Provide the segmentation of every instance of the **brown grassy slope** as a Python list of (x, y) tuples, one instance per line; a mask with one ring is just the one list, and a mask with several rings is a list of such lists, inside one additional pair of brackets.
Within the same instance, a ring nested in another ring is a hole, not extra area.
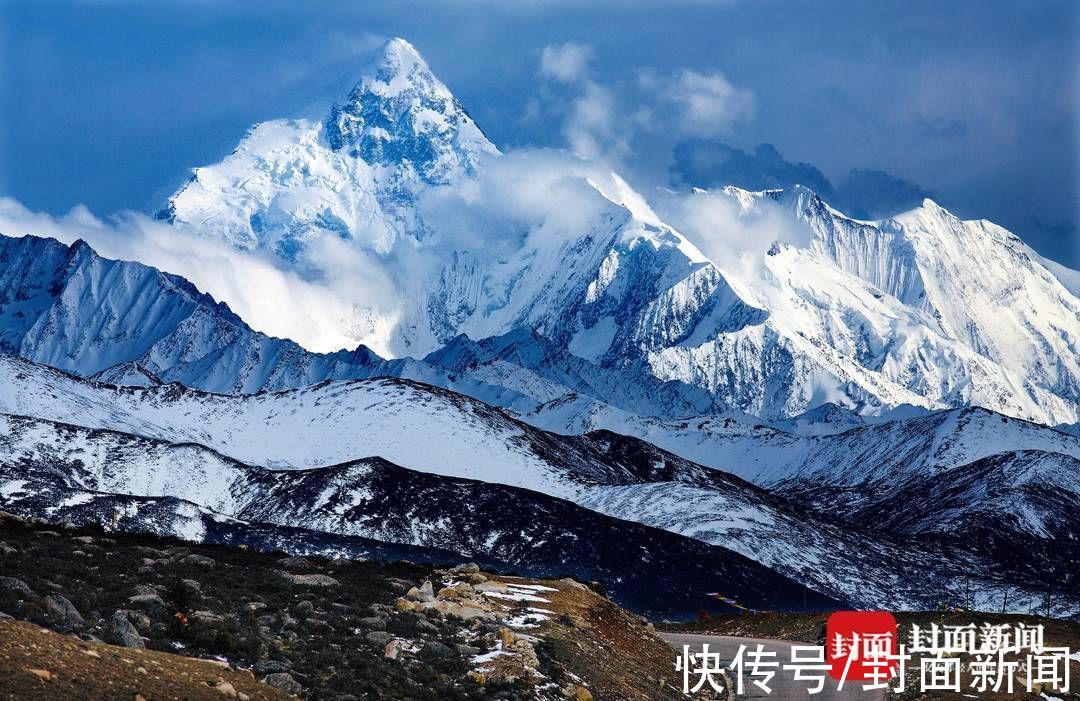
[(100, 643), (92, 643), (56, 633), (22, 621), (0, 620), (0, 698), (19, 700), (121, 699), (131, 701), (139, 695), (148, 700), (182, 699), (219, 701), (245, 694), (249, 699), (285, 700), (288, 696), (255, 680), (250, 673), (224, 668), (209, 662), (162, 652), (126, 648)]

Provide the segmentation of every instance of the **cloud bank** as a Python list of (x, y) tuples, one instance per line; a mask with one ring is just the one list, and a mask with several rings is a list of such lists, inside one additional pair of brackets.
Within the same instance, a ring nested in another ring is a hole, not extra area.
[(0, 198), (0, 234), (17, 237), (27, 235), (55, 238), (68, 245), (81, 238), (105, 258), (137, 261), (186, 278), (201, 290), (224, 302), (254, 329), (273, 336), (289, 338), (312, 350), (326, 352), (357, 346), (356, 342), (345, 333), (356, 299), (349, 299), (359, 291), (342, 286), (337, 279), (321, 284), (302, 279), (297, 273), (281, 269), (257, 255), (239, 251), (229, 246), (134, 212), (122, 212), (107, 220), (99, 219), (81, 204), (59, 218), (31, 211), (12, 198)]

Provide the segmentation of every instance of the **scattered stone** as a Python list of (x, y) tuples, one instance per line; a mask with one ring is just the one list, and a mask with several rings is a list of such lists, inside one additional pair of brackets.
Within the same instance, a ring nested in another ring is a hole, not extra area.
[(74, 630), (83, 630), (86, 626), (86, 621), (76, 607), (66, 598), (58, 594), (52, 594), (45, 598), (46, 613), (56, 628), (62, 632), (70, 632)]
[(435, 597), (432, 583), (426, 580), (420, 588), (414, 587), (409, 590), (405, 596), (408, 599), (424, 603), (435, 601)]
[(296, 604), (293, 608), (294, 612), (301, 616), (309, 616), (314, 612), (315, 608), (311, 601), (303, 600)]
[(16, 554), (18, 550), (5, 542), (0, 541), (0, 555), (11, 555)]
[(190, 613), (189, 618), (200, 623), (211, 625), (224, 623), (224, 617), (211, 611), (205, 610), (201, 610)]
[(332, 577), (322, 574), (296, 574), (280, 571), (280, 574), (293, 585), (314, 586), (319, 587), (340, 586), (340, 582)]
[(403, 641), (399, 639), (391, 639), (386, 645), (384, 651), (384, 657), (388, 659), (398, 659), (403, 651), (405, 646)]
[(145, 645), (138, 631), (128, 618), (126, 610), (118, 610), (113, 614), (108, 623), (107, 634), (111, 642), (130, 648), (144, 649)]
[(195, 554), (182, 556), (179, 561), (184, 564), (192, 565), (202, 567), (213, 567), (217, 564), (215, 560), (206, 556)]
[(314, 618), (309, 618), (304, 621), (304, 629), (310, 632), (318, 632), (331, 630), (332, 626), (325, 620)]
[(372, 631), (365, 634), (365, 639), (377, 645), (385, 645), (390, 642), (391, 638), (390, 634), (384, 631)]
[(134, 607), (154, 613), (162, 613), (167, 610), (167, 606), (161, 597), (156, 594), (139, 594), (128, 598), (128, 602)]
[(460, 565), (453, 568), (451, 572), (458, 575), (467, 575), (479, 573), (480, 569), (478, 565), (472, 562)]
[(226, 698), (237, 698), (238, 694), (234, 686), (230, 683), (224, 680), (220, 680), (212, 687)]
[(386, 621), (384, 618), (376, 616), (360, 618), (358, 622), (360, 626), (376, 631), (381, 631), (386, 630)]
[(480, 648), (460, 643), (455, 645), (455, 649), (460, 656), (467, 657), (472, 657), (480, 654)]
[(453, 651), (445, 645), (436, 641), (430, 641), (424, 645), (420, 652), (421, 656), (431, 659), (444, 659), (449, 658), (453, 655)]
[(482, 608), (478, 605), (471, 605), (467, 603), (458, 603), (454, 601), (443, 600), (421, 604), (426, 612), (436, 611), (444, 616), (449, 615), (454, 615), (466, 620), (478, 619), (494, 621), (496, 616), (492, 611)]
[(303, 692), (303, 687), (287, 672), (268, 674), (263, 680), (263, 682), (288, 694), (298, 696)]
[(152, 595), (158, 595), (158, 590), (156, 586), (149, 584), (137, 584), (133, 589), (133, 596)]
[(417, 602), (403, 598), (399, 598), (395, 600), (393, 607), (394, 610), (403, 613), (421, 611), (423, 607)]
[(264, 602), (258, 601), (252, 601), (244, 604), (244, 608), (246, 611), (253, 612), (261, 610), (266, 608), (267, 606)]
[(193, 579), (180, 579), (180, 587), (186, 594), (197, 598), (201, 598), (204, 596), (204, 592), (201, 583)]
[(299, 556), (293, 556), (281, 559), (276, 563), (281, 567), (287, 570), (308, 570), (318, 568), (312, 561), (305, 557)]
[(575, 701), (593, 701), (593, 696), (589, 690), (582, 686), (576, 686), (574, 690), (574, 697)]
[(287, 672), (291, 670), (293, 665), (289, 660), (261, 660), (255, 664), (253, 669), (256, 674), (265, 675), (274, 673)]
[(23, 581), (14, 577), (0, 576), (0, 593), (8, 593), (24, 599), (33, 595), (31, 588)]

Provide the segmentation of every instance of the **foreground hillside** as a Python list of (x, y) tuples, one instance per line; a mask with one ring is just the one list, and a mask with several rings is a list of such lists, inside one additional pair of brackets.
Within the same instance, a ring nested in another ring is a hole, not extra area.
[[(81, 698), (283, 698), (292, 694), (311, 699), (440, 699), (501, 698), (505, 699), (676, 698), (678, 692), (665, 681), (673, 661), (671, 649), (644, 623), (579, 582), (489, 576), (466, 564), (447, 571), (403, 561), (396, 564), (294, 557), (233, 547), (198, 545), (154, 537), (55, 527), (0, 512), (0, 652), (9, 663), (0, 666), (0, 698), (70, 698), (73, 685)], [(51, 635), (31, 623), (71, 637)]]

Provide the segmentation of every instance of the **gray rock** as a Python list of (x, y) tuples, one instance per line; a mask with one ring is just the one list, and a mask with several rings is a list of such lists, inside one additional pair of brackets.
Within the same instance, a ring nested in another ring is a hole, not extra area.
[(150, 618), (144, 613), (127, 609), (122, 609), (122, 611), (129, 621), (139, 630), (146, 630), (150, 628), (152, 622)]
[(260, 660), (254, 666), (253, 671), (257, 674), (263, 675), (276, 673), (287, 672), (291, 669), (293, 665), (291, 661), (287, 660)]
[(108, 621), (107, 630), (107, 636), (111, 642), (131, 648), (145, 649), (145, 645), (135, 626), (130, 621), (124, 610), (117, 610)]
[(363, 627), (376, 631), (386, 630), (386, 620), (381, 617), (373, 616), (359, 619), (358, 623)]
[(425, 581), (421, 587), (413, 587), (406, 593), (405, 598), (421, 602), (430, 602), (435, 600), (435, 596), (433, 586), (430, 581)]
[(314, 612), (315, 608), (311, 601), (303, 600), (298, 603), (293, 607), (293, 611), (299, 615), (304, 616), (309, 616)]
[(128, 598), (128, 601), (131, 606), (153, 613), (164, 613), (168, 608), (162, 598), (156, 594), (140, 594)]
[(280, 571), (280, 574), (293, 585), (321, 587), (339, 586), (340, 582), (332, 577), (322, 574), (295, 574), (288, 572)]
[(62, 632), (70, 632), (76, 630), (83, 630), (86, 626), (86, 621), (76, 607), (66, 598), (58, 594), (53, 594), (45, 597), (45, 604), (47, 616), (55, 627)]
[(365, 639), (375, 644), (385, 646), (391, 639), (390, 634), (384, 631), (372, 631), (365, 634)]
[(429, 641), (420, 651), (421, 656), (431, 659), (445, 659), (453, 656), (453, 651), (445, 645), (436, 641)]
[(455, 645), (455, 649), (460, 656), (467, 657), (472, 657), (480, 654), (480, 648), (460, 643)]
[(317, 565), (306, 557), (298, 556), (283, 558), (276, 563), (285, 570), (307, 570), (316, 569)]
[(299, 696), (303, 691), (303, 687), (287, 672), (280, 672), (269, 674), (263, 678), (263, 682), (290, 695)]
[(31, 588), (23, 581), (14, 577), (0, 576), (0, 593), (4, 593), (26, 599), (34, 594)]
[(329, 623), (324, 620), (315, 618), (309, 618), (304, 621), (304, 628), (310, 632), (320, 632), (329, 630), (333, 627)]
[(479, 566), (472, 562), (460, 565), (455, 567), (451, 570), (454, 574), (465, 575), (475, 574), (479, 572)]
[(18, 550), (5, 542), (0, 541), (0, 555), (11, 555), (16, 554)]
[(216, 564), (215, 560), (209, 557), (196, 554), (191, 554), (183, 557), (178, 561), (182, 563), (202, 567), (214, 567)]
[(135, 585), (133, 589), (133, 596), (148, 595), (157, 595), (158, 591), (157, 587), (153, 585), (144, 583)]

